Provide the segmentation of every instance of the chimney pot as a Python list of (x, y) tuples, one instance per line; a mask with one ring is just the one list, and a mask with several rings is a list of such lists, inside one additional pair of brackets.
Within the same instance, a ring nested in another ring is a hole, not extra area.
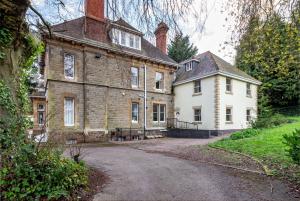
[(167, 33), (169, 29), (169, 28), (164, 22), (160, 22), (162, 23), (159, 23), (157, 28), (154, 33), (156, 37), (156, 47), (160, 49), (164, 54), (167, 54)]

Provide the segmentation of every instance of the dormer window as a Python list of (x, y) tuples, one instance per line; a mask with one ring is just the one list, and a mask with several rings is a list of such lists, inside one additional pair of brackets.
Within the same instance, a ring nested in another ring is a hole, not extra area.
[(197, 67), (197, 66), (199, 62), (200, 61), (195, 60), (194, 58), (193, 60), (191, 60), (184, 64), (185, 68), (186, 71), (190, 71), (194, 68)]
[(113, 28), (115, 29), (112, 29), (112, 39), (113, 43), (126, 47), (135, 49), (140, 50), (141, 50), (141, 37), (137, 35), (126, 32), (122, 30), (117, 29)]
[(192, 62), (189, 62), (185, 64), (186, 71), (191, 71), (193, 66), (192, 67)]

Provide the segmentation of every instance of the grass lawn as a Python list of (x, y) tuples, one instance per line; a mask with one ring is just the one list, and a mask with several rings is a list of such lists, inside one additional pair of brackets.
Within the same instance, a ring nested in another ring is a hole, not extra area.
[(283, 134), (291, 134), (296, 128), (300, 129), (300, 116), (298, 117), (287, 117), (290, 119), (294, 120), (293, 123), (284, 124), (278, 127), (261, 129), (258, 135), (253, 137), (236, 140), (227, 139), (215, 142), (211, 145), (216, 146), (226, 149), (239, 152), (247, 154), (261, 161), (271, 169), (275, 175), (286, 176), (288, 177), (297, 183), (300, 183), (300, 166), (295, 165), (290, 157), (288, 156), (286, 151), (287, 147), (283, 142)]

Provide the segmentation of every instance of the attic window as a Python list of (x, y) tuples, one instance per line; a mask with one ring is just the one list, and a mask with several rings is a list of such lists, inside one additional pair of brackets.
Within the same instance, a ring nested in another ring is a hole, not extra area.
[(112, 42), (119, 45), (130, 48), (134, 49), (141, 50), (141, 37), (137, 35), (126, 32), (122, 30), (117, 29), (113, 28), (115, 29), (112, 29)]
[(188, 61), (190, 62), (185, 63), (185, 67), (186, 71), (190, 71), (194, 68), (196, 68), (199, 62), (199, 61), (192, 59), (194, 60)]
[(192, 67), (192, 62), (189, 62), (185, 64), (186, 71), (191, 71), (193, 66)]

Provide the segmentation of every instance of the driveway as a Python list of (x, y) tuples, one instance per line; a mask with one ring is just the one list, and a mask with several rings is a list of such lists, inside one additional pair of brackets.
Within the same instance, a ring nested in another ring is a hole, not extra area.
[[(269, 181), (264, 176), (242, 172), (235, 170), (203, 163), (194, 162), (173, 157), (166, 156), (162, 154), (145, 152), (146, 151), (126, 146), (116, 146), (112, 147), (93, 147), (85, 149), (85, 156), (84, 160), (90, 165), (104, 171), (110, 176), (111, 180), (104, 188), (102, 192), (99, 193), (95, 196), (94, 201), (107, 200), (192, 200), (215, 201), (251, 201), (264, 201), (268, 200), (277, 201), (294, 201), (298, 200), (287, 193), (289, 189), (285, 185), (278, 181), (273, 181), (274, 190), (271, 194)], [(150, 141), (141, 145), (145, 148), (151, 145)], [(179, 145), (174, 140), (172, 144)], [(169, 141), (162, 140), (163, 144)], [(171, 145), (169, 148), (176, 147)]]

